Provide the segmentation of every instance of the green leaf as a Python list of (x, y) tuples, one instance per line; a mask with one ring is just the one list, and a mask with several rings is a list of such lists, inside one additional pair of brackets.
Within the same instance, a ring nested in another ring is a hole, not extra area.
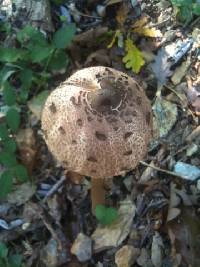
[(4, 259), (0, 258), (0, 266), (3, 266), (7, 267)]
[(0, 84), (2, 84), (10, 78), (12, 74), (16, 72), (16, 70), (12, 70), (14, 69), (9, 66), (5, 66), (1, 69), (0, 74)]
[(21, 102), (25, 103), (28, 98), (29, 94), (29, 90), (26, 88), (22, 87), (22, 90), (21, 88), (19, 98)]
[(7, 139), (9, 136), (8, 130), (6, 124), (5, 123), (1, 123), (0, 126), (0, 138), (3, 140)]
[(15, 139), (10, 139), (12, 138), (9, 139), (4, 141), (3, 144), (5, 150), (11, 153), (14, 153), (16, 150), (17, 146), (15, 141), (13, 140)]
[(194, 3), (192, 7), (193, 13), (198, 16), (200, 16), (200, 3)]
[(7, 124), (13, 132), (16, 132), (18, 130), (20, 123), (20, 117), (19, 113), (16, 109), (12, 108), (11, 109), (10, 108), (6, 114), (6, 120)]
[(192, 20), (193, 15), (192, 14), (192, 9), (190, 7), (186, 6), (182, 6), (181, 8), (180, 6), (180, 11), (179, 16), (181, 21), (186, 22), (184, 21), (188, 21), (188, 22)]
[(6, 48), (0, 47), (0, 61), (5, 62), (15, 62), (20, 58), (22, 57), (22, 51), (20, 49), (12, 48)]
[(36, 45), (32, 47), (30, 55), (30, 58), (33, 63), (40, 63), (47, 58), (48, 58), (53, 51), (54, 48), (50, 47), (52, 46), (47, 46), (43, 47), (38, 45)]
[(101, 220), (105, 217), (106, 211), (106, 207), (103, 205), (97, 205), (95, 209), (95, 215), (96, 217), (99, 221), (103, 221)]
[(67, 47), (71, 42), (75, 34), (76, 30), (75, 24), (68, 24), (70, 25), (65, 25), (61, 27), (58, 31), (56, 31), (53, 37), (52, 43), (53, 43), (55, 47), (59, 49), (63, 49)]
[(16, 101), (16, 94), (14, 90), (10, 84), (9, 82), (5, 82), (3, 88), (3, 95), (5, 103), (6, 104), (9, 106), (14, 105)]
[(4, 243), (0, 241), (0, 258), (5, 258), (3, 259), (7, 258), (8, 254), (8, 249)]
[(179, 7), (185, 6), (189, 6), (192, 5), (192, 0), (171, 0), (171, 3), (176, 6)]
[(112, 223), (115, 219), (117, 219), (118, 216), (117, 211), (115, 208), (109, 207), (108, 208), (102, 205), (97, 205), (95, 209), (95, 213), (96, 217), (101, 224), (108, 225)]
[(14, 154), (9, 152), (10, 151), (4, 150), (0, 152), (0, 162), (4, 165), (9, 168), (10, 167), (14, 167), (16, 164), (17, 163), (16, 158)]
[(22, 261), (22, 256), (18, 254), (13, 254), (15, 255), (9, 255), (9, 259), (8, 259), (10, 266), (11, 267), (21, 267)]
[(22, 70), (21, 71), (19, 75), (19, 77), (24, 88), (25, 87), (27, 89), (29, 89), (32, 83), (33, 75), (33, 71), (30, 69), (27, 68)]
[(13, 168), (13, 170), (15, 175), (18, 181), (23, 182), (27, 181), (28, 179), (28, 174), (27, 170), (23, 165), (19, 164), (17, 165)]
[(47, 41), (43, 33), (40, 32), (40, 31), (33, 27), (29, 25), (27, 25), (21, 30), (17, 33), (17, 40), (21, 43), (28, 43), (30, 42), (38, 44), (45, 46), (47, 43)]
[(67, 54), (62, 50), (60, 49), (56, 51), (53, 55), (49, 63), (48, 69), (50, 69), (52, 71), (58, 71), (63, 69), (67, 69), (66, 68), (69, 62), (69, 60)]
[(11, 192), (13, 183), (13, 177), (11, 172), (7, 170), (8, 171), (5, 171), (1, 174), (0, 179), (0, 198), (3, 198), (7, 196), (7, 194)]

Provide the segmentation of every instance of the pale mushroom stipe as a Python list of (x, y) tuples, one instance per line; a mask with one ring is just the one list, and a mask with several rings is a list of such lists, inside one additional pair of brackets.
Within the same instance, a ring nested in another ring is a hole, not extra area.
[[(91, 177), (92, 185), (92, 204), (93, 209), (99, 201), (104, 201), (104, 197), (102, 189), (103, 178), (107, 178), (124, 174), (128, 171), (134, 169), (143, 158), (147, 152), (147, 147), (152, 135), (152, 114), (150, 102), (146, 96), (144, 90), (139, 86), (135, 80), (124, 73), (108, 67), (89, 67), (76, 72), (50, 94), (45, 104), (42, 114), (42, 128), (47, 146), (56, 159), (61, 162), (66, 169), (77, 173), (83, 175)], [(96, 187), (98, 183), (99, 188)]]

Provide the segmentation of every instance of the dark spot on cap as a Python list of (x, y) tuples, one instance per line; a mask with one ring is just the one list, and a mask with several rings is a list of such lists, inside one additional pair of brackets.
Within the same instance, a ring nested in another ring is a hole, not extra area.
[(137, 95), (136, 102), (139, 106), (140, 105), (142, 104), (142, 98), (138, 96)]
[(55, 103), (52, 102), (50, 106), (49, 107), (49, 108), (52, 113), (56, 113), (57, 109), (56, 108)]
[(120, 128), (118, 127), (115, 127), (113, 128), (115, 132), (116, 131)]
[(77, 125), (81, 127), (83, 126), (83, 121), (80, 119), (77, 120)]
[(134, 132), (126, 132), (124, 136), (124, 139), (126, 139), (130, 137), (133, 133)]
[(124, 151), (123, 155), (127, 156), (132, 154), (132, 150), (129, 150), (125, 152)]
[(137, 113), (134, 109), (131, 114), (132, 114), (133, 117), (136, 117), (137, 115)]
[(125, 120), (126, 125), (127, 124), (132, 123), (132, 120), (130, 118), (129, 120)]
[(136, 88), (139, 92), (141, 90), (140, 86), (136, 83), (135, 84)]
[(128, 76), (124, 74), (123, 74), (120, 76), (126, 79), (128, 79)]
[(99, 73), (95, 75), (98, 80), (101, 76)]
[(101, 141), (105, 141), (107, 138), (107, 136), (105, 134), (101, 133), (98, 131), (96, 131), (95, 134), (96, 138)]
[(133, 92), (131, 88), (128, 88), (127, 93), (127, 97), (129, 101), (130, 99), (131, 97), (132, 99), (133, 93)]
[(89, 116), (87, 118), (89, 122), (93, 120), (93, 118)]
[(77, 144), (77, 141), (76, 140), (72, 140), (72, 144)]
[(91, 156), (87, 158), (88, 161), (93, 162), (97, 162), (97, 159), (93, 156)]
[(126, 86), (130, 83), (128, 81), (124, 81), (124, 83)]
[(151, 116), (150, 112), (147, 112), (146, 117), (146, 121), (149, 126), (150, 123)]
[(73, 95), (70, 99), (70, 100), (74, 106), (80, 106), (81, 104), (81, 102), (80, 95), (78, 96), (78, 100), (76, 103), (76, 99)]
[(61, 125), (58, 129), (61, 134), (64, 135), (66, 133), (63, 127)]
[(117, 118), (110, 116), (111, 117), (106, 117), (106, 121), (109, 123), (117, 123), (118, 122)]
[(105, 69), (108, 73), (112, 75), (113, 73), (109, 68), (105, 68)]

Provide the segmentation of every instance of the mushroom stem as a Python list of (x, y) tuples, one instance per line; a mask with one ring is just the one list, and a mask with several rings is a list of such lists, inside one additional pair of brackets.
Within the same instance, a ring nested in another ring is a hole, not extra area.
[(91, 194), (92, 210), (93, 214), (95, 214), (95, 209), (97, 205), (102, 204), (102, 205), (105, 204), (105, 194), (104, 183), (104, 179), (91, 178)]

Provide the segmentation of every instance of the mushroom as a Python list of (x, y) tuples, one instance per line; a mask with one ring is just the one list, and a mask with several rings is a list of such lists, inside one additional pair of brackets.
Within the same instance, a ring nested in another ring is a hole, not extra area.
[(150, 103), (143, 90), (134, 79), (124, 73), (111, 68), (98, 66), (100, 67), (93, 67), (85, 68), (76, 72), (50, 94), (44, 106), (42, 114), (42, 128), (44, 133), (44, 137), (49, 149), (58, 161), (60, 161), (67, 170), (75, 172), (82, 175), (91, 177), (91, 189), (92, 207), (93, 211), (97, 204), (105, 201), (105, 193), (103, 189), (103, 179), (119, 175), (123, 175), (128, 171), (134, 169), (145, 155), (147, 151), (147, 147), (152, 135), (152, 115)]

